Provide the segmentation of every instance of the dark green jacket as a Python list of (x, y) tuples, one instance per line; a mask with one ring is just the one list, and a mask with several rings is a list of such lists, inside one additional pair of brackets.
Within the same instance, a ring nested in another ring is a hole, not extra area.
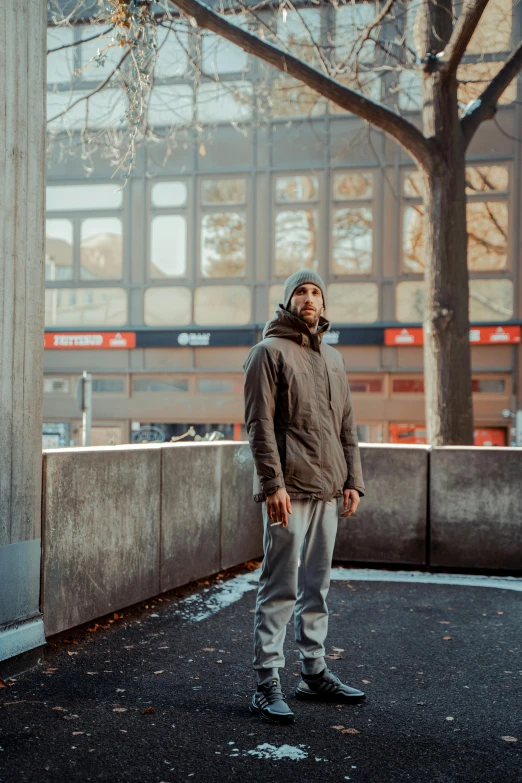
[(364, 495), (364, 488), (353, 408), (343, 360), (339, 352), (321, 340), (330, 323), (321, 317), (317, 333), (312, 335), (304, 321), (278, 306), (273, 319), (265, 325), (262, 341), (252, 348), (245, 363), (245, 423), (255, 464), (254, 479), (254, 501), (262, 501), (279, 488), (285, 487), (291, 498), (315, 498), (327, 501), (343, 495), (343, 489), (354, 488)]

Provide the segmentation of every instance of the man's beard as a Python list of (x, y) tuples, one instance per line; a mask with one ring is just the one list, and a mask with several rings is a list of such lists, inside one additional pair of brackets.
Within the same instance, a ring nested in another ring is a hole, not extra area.
[[(314, 320), (312, 321), (307, 320), (299, 313), (297, 308), (294, 306), (290, 308), (290, 312), (301, 320), (309, 327), (315, 328), (314, 327), (318, 326), (320, 318), (320, 314), (313, 310), (314, 316)], [(313, 311), (307, 311), (311, 313)]]

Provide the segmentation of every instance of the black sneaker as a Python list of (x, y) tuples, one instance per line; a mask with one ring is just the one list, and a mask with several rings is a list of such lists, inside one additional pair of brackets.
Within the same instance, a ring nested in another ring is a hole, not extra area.
[(250, 711), (268, 721), (282, 723), (293, 723), (295, 719), (294, 713), (290, 709), (286, 703), (286, 699), (281, 690), (279, 679), (274, 679), (264, 685), (258, 685), (251, 702), (249, 706)]
[(325, 668), (321, 677), (311, 679), (303, 676), (296, 689), (295, 693), (295, 697), (303, 700), (319, 700), (341, 702), (354, 702), (359, 701), (365, 698), (364, 692), (344, 684), (340, 680), (334, 673)]

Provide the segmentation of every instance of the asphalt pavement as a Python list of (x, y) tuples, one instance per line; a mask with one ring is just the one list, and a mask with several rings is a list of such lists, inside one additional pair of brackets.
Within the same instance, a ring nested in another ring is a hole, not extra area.
[(0, 687), (0, 782), (127, 781), (142, 783), (209, 783), (242, 780), (263, 783), (287, 781), (345, 783), (522, 783), (522, 592), (507, 588), (509, 580), (483, 580), (484, 587), (441, 576), (438, 582), (360, 581), (355, 571), (336, 570), (330, 593), (329, 665), (342, 679), (368, 693), (362, 705), (339, 706), (298, 702), (290, 696), (298, 680), (299, 664), (290, 624), (286, 644), (287, 665), (281, 681), (297, 716), (294, 726), (269, 725), (247, 712), (255, 681), (251, 668), (256, 572), (243, 571), (168, 594), (51, 640), (40, 665)]

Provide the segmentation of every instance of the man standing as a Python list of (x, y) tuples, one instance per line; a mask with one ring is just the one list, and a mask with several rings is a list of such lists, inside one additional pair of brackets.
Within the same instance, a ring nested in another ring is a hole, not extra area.
[(364, 490), (355, 422), (343, 360), (339, 352), (321, 340), (331, 326), (323, 316), (325, 308), (325, 287), (320, 275), (308, 269), (291, 274), (284, 284), (284, 303), (276, 308), (273, 318), (265, 326), (262, 341), (252, 348), (245, 363), (245, 421), (254, 461), (254, 501), (263, 502), (264, 538), (264, 556), (256, 606), (254, 634), (254, 667), (257, 673), (257, 686), (249, 710), (266, 719), (282, 723), (294, 722), (294, 717), (281, 690), (278, 670), (284, 666), (283, 644), (287, 625), (294, 611), (295, 638), (300, 654), (303, 674), (294, 695), (300, 699), (317, 700), (355, 701), (364, 698), (364, 693), (342, 683), (325, 665), (325, 646), (328, 618), (326, 599), (330, 582), (330, 571), (339, 514), (338, 499), (343, 499), (342, 518), (354, 514)]

